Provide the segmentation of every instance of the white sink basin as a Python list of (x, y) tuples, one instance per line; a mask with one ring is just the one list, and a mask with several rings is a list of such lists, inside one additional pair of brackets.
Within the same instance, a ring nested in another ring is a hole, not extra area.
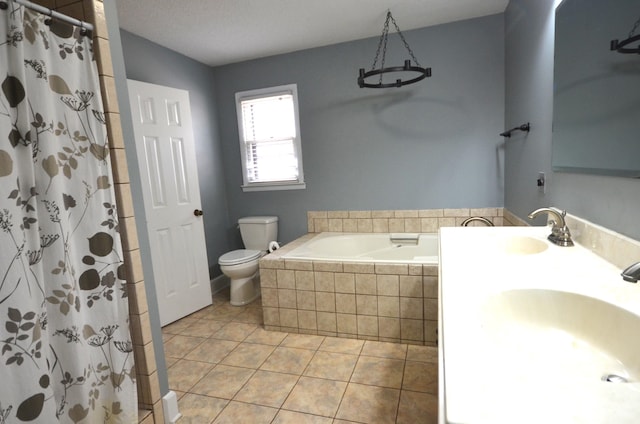
[[(526, 227), (480, 228), (440, 228), (439, 355), (440, 423), (507, 424), (599, 424), (604, 423), (635, 424), (640, 423), (640, 286), (623, 282), (619, 269), (579, 244), (573, 247), (559, 247), (548, 242), (549, 227)], [(621, 382), (603, 381), (603, 377), (612, 375)]]
[[(505, 291), (492, 296), (483, 304), (481, 313), (484, 333), (492, 342), (499, 346), (498, 355), (509, 359), (518, 374), (522, 363), (533, 360), (533, 364), (544, 362), (543, 375), (553, 375), (557, 378), (599, 380), (606, 375), (613, 374), (624, 378), (629, 382), (640, 382), (640, 317), (626, 310), (599, 299), (570, 292), (542, 289), (519, 289)], [(519, 358), (513, 362), (514, 354)]]
[(527, 255), (540, 253), (548, 249), (549, 246), (547, 242), (528, 236), (510, 236), (508, 237), (501, 238), (497, 241), (498, 245), (498, 249), (508, 254), (515, 255)]

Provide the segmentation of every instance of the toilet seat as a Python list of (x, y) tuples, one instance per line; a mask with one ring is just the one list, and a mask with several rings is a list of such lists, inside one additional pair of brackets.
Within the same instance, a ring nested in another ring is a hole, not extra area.
[(237, 265), (259, 259), (262, 253), (260, 250), (238, 249), (224, 254), (220, 257), (218, 263), (225, 266)]

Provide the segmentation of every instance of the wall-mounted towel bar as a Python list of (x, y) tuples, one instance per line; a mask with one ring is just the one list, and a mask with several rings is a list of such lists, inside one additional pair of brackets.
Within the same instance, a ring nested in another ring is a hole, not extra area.
[(507, 137), (511, 137), (511, 133), (518, 130), (526, 132), (530, 132), (530, 125), (531, 124), (527, 123), (513, 128), (500, 134), (500, 136)]

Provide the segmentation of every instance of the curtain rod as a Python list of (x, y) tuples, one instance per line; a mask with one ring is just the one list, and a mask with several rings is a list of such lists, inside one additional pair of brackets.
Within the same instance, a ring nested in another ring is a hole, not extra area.
[(76, 19), (58, 12), (37, 4), (31, 2), (27, 0), (9, 0), (15, 3), (20, 4), (26, 7), (34, 10), (41, 13), (60, 20), (64, 21), (73, 25), (82, 28), (92, 31), (94, 30), (94, 26), (87, 22)]

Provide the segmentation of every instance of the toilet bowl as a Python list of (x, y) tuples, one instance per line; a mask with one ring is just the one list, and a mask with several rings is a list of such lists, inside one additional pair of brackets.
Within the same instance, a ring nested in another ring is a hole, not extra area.
[(258, 273), (259, 265), (259, 260), (265, 252), (257, 250), (243, 249), (239, 249), (224, 254), (220, 257), (218, 262), (223, 273), (230, 278), (230, 303), (235, 306), (241, 306), (250, 303), (260, 295), (260, 290), (259, 283), (256, 277)]
[(278, 218), (274, 216), (252, 216), (238, 219), (238, 224), (245, 249), (239, 249), (223, 254), (218, 261), (221, 271), (231, 280), (230, 287), (231, 294), (230, 303), (235, 306), (240, 306), (250, 303), (260, 296), (260, 285), (258, 275), (260, 258), (267, 253), (269, 246), (277, 240), (277, 234)]

